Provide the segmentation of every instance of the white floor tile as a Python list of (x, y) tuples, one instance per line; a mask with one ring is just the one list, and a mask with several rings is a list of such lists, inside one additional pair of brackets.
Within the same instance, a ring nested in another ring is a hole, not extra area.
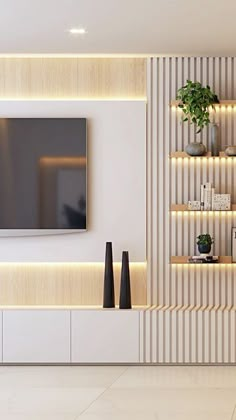
[(130, 412), (123, 411), (117, 412), (113, 411), (112, 414), (106, 414), (102, 413), (98, 414), (88, 414), (86, 413), (82, 415), (77, 419), (80, 420), (159, 420), (158, 415), (158, 414), (149, 411), (147, 412), (142, 412), (128, 411)]
[(117, 366), (61, 366), (2, 366), (0, 369), (0, 389), (24, 387), (54, 387), (58, 388), (61, 387), (66, 388), (81, 387), (106, 388), (110, 386), (121, 374), (127, 370), (127, 367)]
[(175, 367), (143, 366), (139, 366), (137, 367), (129, 367), (115, 382), (112, 386), (112, 388), (129, 388), (127, 387), (136, 388), (154, 387), (163, 388), (236, 388), (236, 367), (225, 367), (221, 366), (217, 367)]
[(3, 416), (1, 420), (75, 420), (75, 415), (69, 414), (59, 414), (51, 415), (53, 414), (46, 415), (44, 414), (42, 418), (42, 416), (35, 413), (27, 414), (14, 414), (4, 413), (4, 418)]
[(236, 420), (236, 404), (234, 408), (233, 415), (231, 416), (231, 420)]
[[(167, 413), (157, 413), (149, 411), (140, 412), (132, 411), (127, 412), (123, 411), (117, 413), (113, 412), (112, 414), (106, 414), (102, 413), (98, 414), (84, 414), (79, 416), (78, 420), (200, 420), (198, 419), (205, 420), (231, 420), (231, 412), (222, 412), (220, 413), (212, 411), (213, 412), (197, 413), (192, 412), (188, 413), (175, 413), (171, 412)], [(198, 416), (201, 415), (201, 417)]]
[[(78, 415), (86, 409), (95, 400), (104, 392), (104, 388), (93, 388), (66, 388), (65, 389), (59, 388), (36, 388), (32, 389), (18, 390), (10, 402), (9, 413), (16, 414), (35, 414), (44, 416), (46, 414), (71, 414)], [(1, 417), (1, 406), (0, 408), (0, 419)]]
[(87, 412), (93, 414), (97, 413), (99, 414), (103, 413), (112, 415), (114, 411), (134, 411), (139, 412), (151, 411), (157, 413), (165, 413), (169, 411), (176, 413), (195, 412), (203, 413), (206, 411), (223, 412), (228, 411), (232, 414), (236, 399), (235, 390), (218, 390), (208, 389), (207, 393), (204, 389), (198, 389), (194, 390), (190, 389), (160, 389), (146, 388), (109, 389), (97, 400), (91, 405)]
[(101, 367), (78, 367), (74, 366), (62, 367), (32, 367), (0, 367), (0, 420), (174, 420), (236, 420), (236, 413), (232, 416), (236, 401), (236, 367), (117, 367), (111, 366)]

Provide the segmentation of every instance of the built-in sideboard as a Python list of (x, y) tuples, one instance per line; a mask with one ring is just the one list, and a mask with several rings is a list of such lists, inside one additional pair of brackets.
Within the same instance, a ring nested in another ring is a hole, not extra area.
[(1, 328), (0, 335), (0, 363), (27, 363), (60, 363), (65, 364), (78, 363), (140, 363), (140, 318), (141, 310), (123, 310), (79, 309), (63, 308), (21, 309), (4, 309), (0, 311), (0, 324)]

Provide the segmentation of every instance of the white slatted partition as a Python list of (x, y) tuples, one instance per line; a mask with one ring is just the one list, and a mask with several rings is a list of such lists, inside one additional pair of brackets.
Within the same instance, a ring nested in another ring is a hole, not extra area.
[[(200, 199), (200, 184), (207, 181), (212, 182), (220, 193), (232, 193), (232, 202), (236, 203), (236, 190), (234, 186), (236, 179), (236, 159), (170, 159), (168, 154), (178, 150), (182, 151), (189, 142), (196, 140), (196, 135), (193, 126), (181, 123), (181, 111), (170, 105), (171, 100), (175, 99), (178, 88), (184, 85), (187, 79), (197, 80), (212, 87), (221, 99), (236, 99), (236, 58), (166, 57), (148, 59), (147, 79), (148, 97), (147, 119), (148, 157), (148, 258), (149, 265), (148, 300), (153, 309), (141, 316), (142, 330), (141, 336), (142, 358), (143, 362), (162, 363), (236, 363), (236, 335), (235, 328), (236, 306), (236, 266), (232, 265), (199, 266), (173, 265), (169, 264), (171, 255), (193, 255), (196, 251), (195, 239), (198, 234), (208, 232), (215, 237), (214, 255), (231, 255), (231, 228), (236, 225), (236, 213), (217, 212), (201, 214), (174, 212), (169, 212), (170, 204), (182, 204), (194, 199)], [(212, 119), (220, 124), (220, 132), (222, 149), (229, 144), (236, 144), (236, 106), (220, 107), (212, 115)], [(209, 130), (204, 130), (200, 137), (209, 150)]]
[(236, 363), (236, 307), (214, 306), (204, 306), (186, 307), (181, 305), (173, 307), (169, 306), (158, 307), (146, 312), (143, 312), (141, 318), (141, 329), (142, 335), (140, 357), (140, 361), (145, 363), (174, 364), (223, 364)]

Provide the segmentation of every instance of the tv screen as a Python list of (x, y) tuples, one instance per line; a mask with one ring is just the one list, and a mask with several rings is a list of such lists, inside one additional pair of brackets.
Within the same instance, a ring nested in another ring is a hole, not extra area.
[(86, 170), (87, 164), (86, 118), (5, 118), (0, 120), (0, 229), (67, 229), (86, 230), (87, 224), (86, 218), (87, 200)]

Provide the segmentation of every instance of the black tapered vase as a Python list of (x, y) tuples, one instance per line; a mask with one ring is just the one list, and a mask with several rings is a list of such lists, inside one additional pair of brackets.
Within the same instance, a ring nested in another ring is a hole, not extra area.
[(104, 284), (103, 304), (103, 308), (114, 308), (115, 306), (114, 282), (113, 263), (112, 246), (112, 242), (106, 242), (105, 263)]
[(120, 295), (119, 308), (122, 309), (130, 309), (132, 308), (131, 301), (131, 293), (130, 280), (129, 259), (129, 255), (127, 251), (123, 251), (122, 256), (121, 280), (120, 289)]

